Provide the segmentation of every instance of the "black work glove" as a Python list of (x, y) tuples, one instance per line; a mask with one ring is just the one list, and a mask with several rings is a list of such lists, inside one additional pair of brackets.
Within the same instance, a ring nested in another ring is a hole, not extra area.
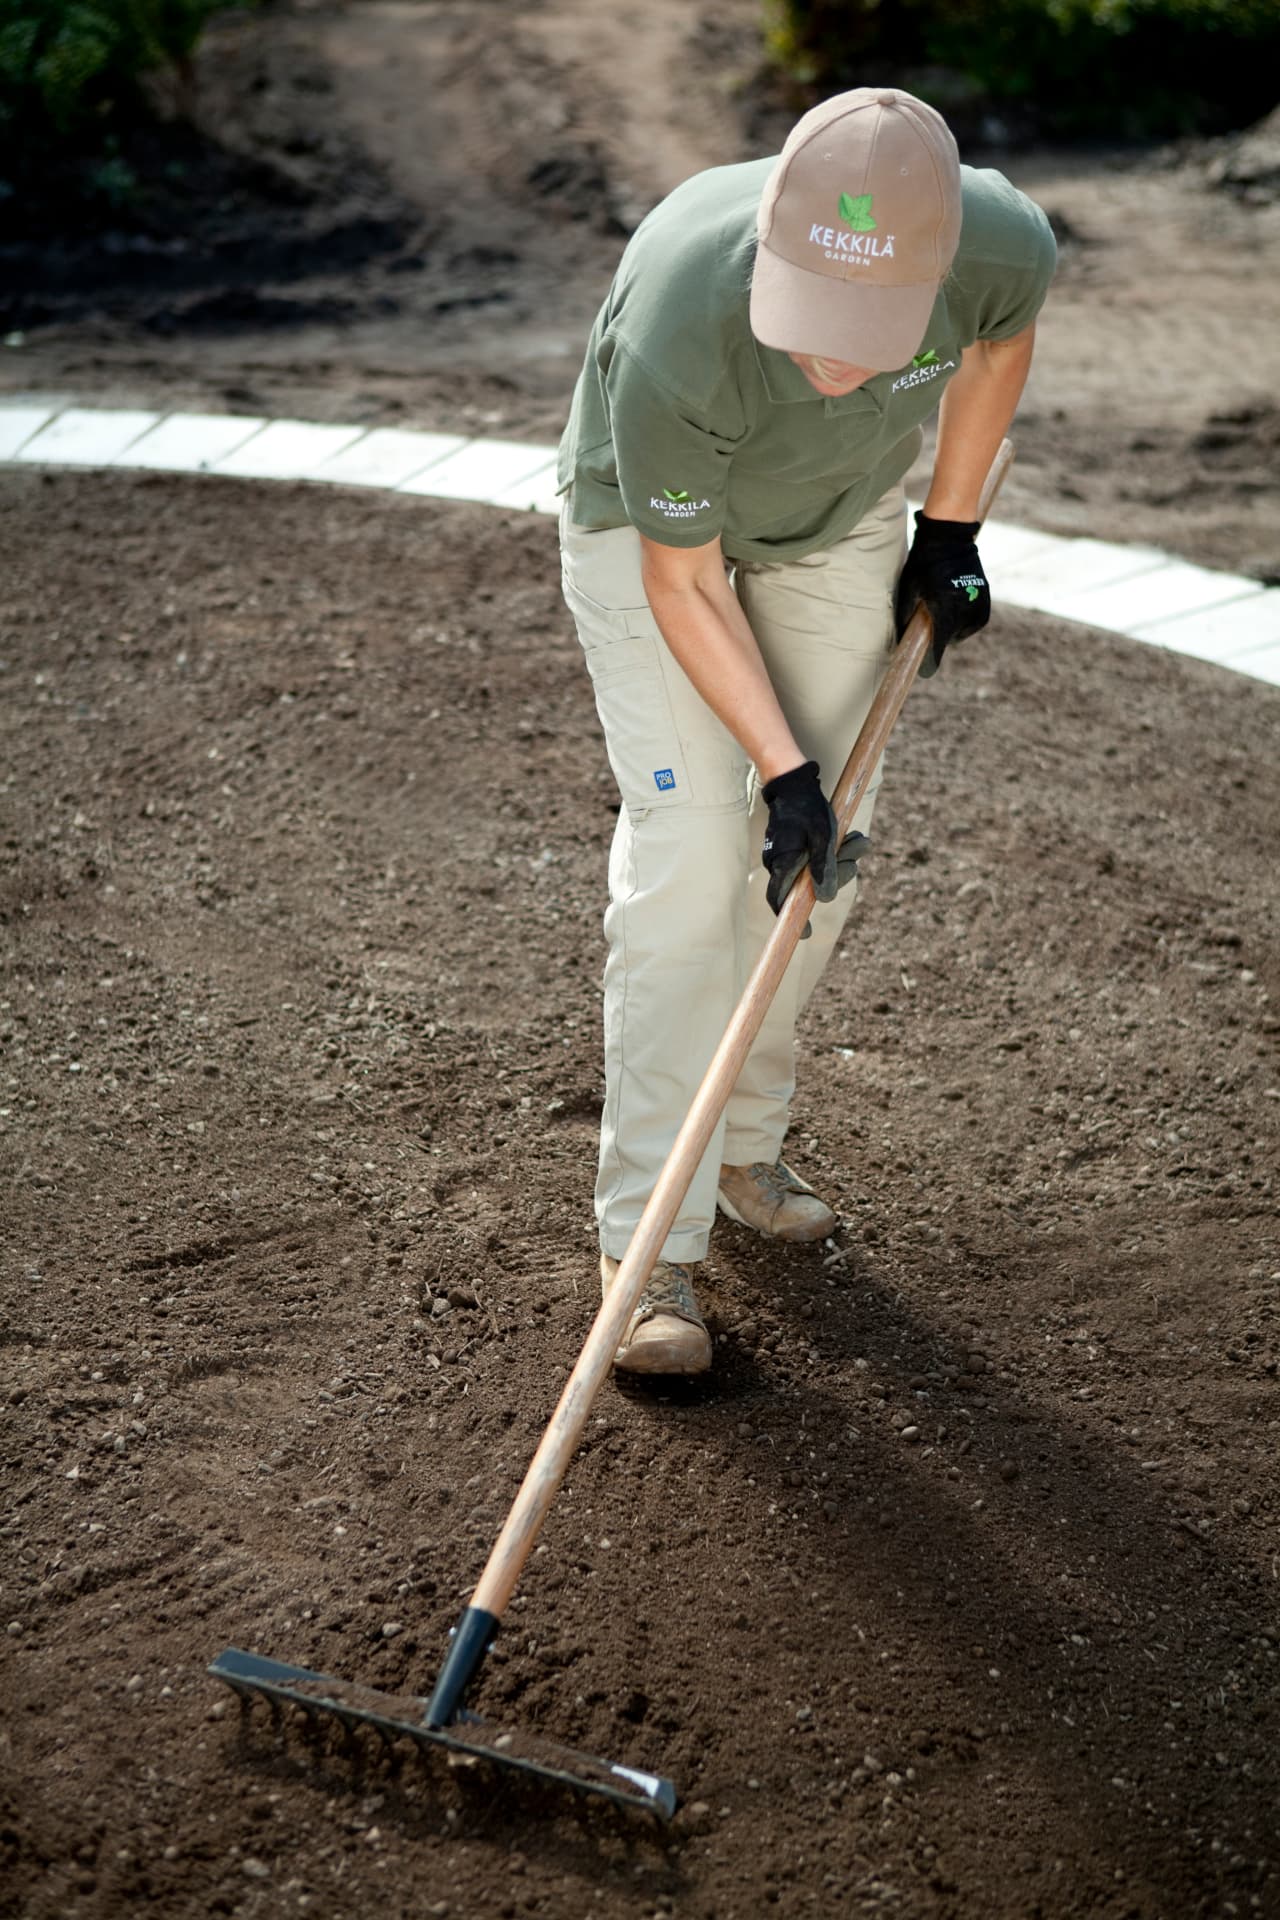
[(816, 896), (821, 902), (834, 899), (839, 882), (836, 843), (836, 818), (820, 786), (818, 762), (809, 761), (767, 782), (761, 790), (769, 812), (763, 846), (763, 863), (770, 875), (765, 897), (776, 915), (799, 874), (808, 865), (812, 874)]
[(871, 845), (869, 837), (858, 831), (851, 831), (839, 845), (836, 859), (838, 888), (842, 889), (858, 878), (858, 863), (870, 850)]
[(981, 523), (935, 520), (918, 511), (914, 514), (917, 530), (898, 582), (895, 605), (896, 634), (900, 640), (918, 603), (922, 601), (932, 618), (934, 644), (920, 667), (921, 677), (929, 677), (939, 669), (947, 645), (973, 635), (989, 622), (991, 611), (990, 591), (977, 550), (976, 537)]

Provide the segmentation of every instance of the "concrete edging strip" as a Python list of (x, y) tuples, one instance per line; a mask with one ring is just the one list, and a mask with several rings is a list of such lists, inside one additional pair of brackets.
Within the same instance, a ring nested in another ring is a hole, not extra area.
[[(232, 415), (92, 408), (51, 397), (19, 394), (0, 399), (0, 464), (204, 473), (229, 477), (360, 486), (549, 515), (558, 512), (553, 446), (401, 429), (368, 428)], [(1280, 686), (1280, 590), (1244, 576), (1201, 568), (1155, 548), (1059, 536), (994, 521), (984, 535), (983, 554), (997, 599), (1199, 658)]]

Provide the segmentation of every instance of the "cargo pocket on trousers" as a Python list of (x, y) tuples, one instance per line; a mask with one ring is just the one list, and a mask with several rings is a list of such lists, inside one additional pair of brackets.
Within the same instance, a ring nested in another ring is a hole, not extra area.
[[(684, 754), (675, 727), (658, 653), (658, 641), (653, 636), (614, 632), (613, 636), (584, 639), (583, 649), (614, 775), (621, 795), (629, 811), (678, 806), (691, 799)], [(613, 610), (613, 619), (625, 622), (625, 612)]]

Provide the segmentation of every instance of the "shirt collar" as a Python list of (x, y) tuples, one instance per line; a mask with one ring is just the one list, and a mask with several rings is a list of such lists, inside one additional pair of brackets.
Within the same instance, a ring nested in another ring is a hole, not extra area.
[(770, 400), (776, 404), (811, 403), (818, 402), (819, 398), (800, 370), (782, 350), (766, 347), (752, 334), (752, 343), (765, 390)]
[(831, 397), (819, 395), (785, 352), (765, 346), (752, 335), (752, 342), (765, 391), (772, 403), (785, 405), (803, 403), (822, 408), (826, 416), (862, 413), (879, 414), (882, 410), (882, 400), (871, 388), (883, 378), (879, 375), (845, 396)]
[[(764, 346), (752, 333), (751, 338), (765, 391), (775, 404), (822, 403), (827, 416), (867, 412), (880, 413), (894, 380), (911, 366), (874, 375), (861, 387), (844, 396), (832, 398), (818, 395), (798, 368), (784, 351)], [(931, 314), (929, 325), (919, 351), (924, 352), (935, 337), (949, 338), (950, 324), (944, 290), (940, 289)]]

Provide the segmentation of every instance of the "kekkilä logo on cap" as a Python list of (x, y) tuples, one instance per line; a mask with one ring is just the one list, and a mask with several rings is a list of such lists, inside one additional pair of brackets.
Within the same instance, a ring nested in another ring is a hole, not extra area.
[(875, 230), (877, 224), (871, 216), (872, 195), (868, 194), (853, 196), (841, 192), (838, 205), (840, 219), (854, 232), (870, 232)]
[(845, 264), (861, 264), (874, 260), (894, 258), (894, 235), (880, 236), (872, 212), (872, 195), (868, 193), (855, 196), (841, 192), (838, 203), (838, 216), (847, 232), (815, 221), (809, 230), (809, 242), (822, 248), (824, 259)]

